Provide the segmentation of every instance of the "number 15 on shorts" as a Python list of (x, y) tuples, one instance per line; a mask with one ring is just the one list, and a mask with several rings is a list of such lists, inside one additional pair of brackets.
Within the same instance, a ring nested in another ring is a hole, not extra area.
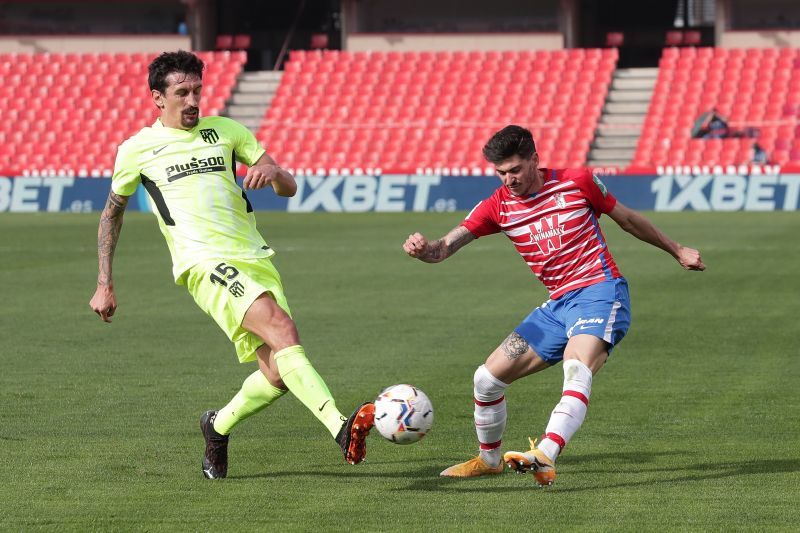
[(227, 288), (230, 293), (236, 297), (242, 296), (244, 293), (244, 287), (239, 281), (233, 281), (239, 274), (239, 270), (233, 266), (225, 264), (224, 262), (219, 264), (215, 267), (214, 272), (210, 273), (209, 278), (212, 283)]

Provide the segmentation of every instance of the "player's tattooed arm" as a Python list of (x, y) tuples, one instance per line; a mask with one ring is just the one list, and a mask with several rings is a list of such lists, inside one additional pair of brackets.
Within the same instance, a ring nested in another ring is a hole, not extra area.
[(506, 356), (510, 360), (515, 360), (528, 351), (529, 347), (528, 343), (516, 332), (512, 332), (505, 340), (502, 344), (502, 348)]
[(118, 195), (111, 190), (105, 207), (102, 212), (98, 230), (98, 252), (99, 270), (96, 290), (89, 303), (91, 309), (105, 322), (111, 322), (111, 317), (115, 314), (117, 303), (112, 280), (112, 264), (114, 252), (121, 230), (124, 211), (128, 201), (128, 197)]
[(432, 263), (438, 263), (449, 257), (465, 245), (475, 240), (475, 236), (463, 226), (459, 226), (448, 232), (443, 238), (429, 242), (419, 233), (414, 234), (409, 237), (404, 245), (404, 250), (410, 255), (425, 262)]
[(101, 214), (98, 232), (98, 251), (99, 271), (97, 281), (98, 285), (112, 285), (112, 268), (113, 256), (120, 233), (123, 221), (123, 214), (128, 202), (128, 197), (118, 195), (111, 191), (104, 209)]

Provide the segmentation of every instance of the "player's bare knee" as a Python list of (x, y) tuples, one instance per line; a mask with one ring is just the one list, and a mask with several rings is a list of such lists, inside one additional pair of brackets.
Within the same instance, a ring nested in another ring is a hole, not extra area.
[(275, 312), (268, 322), (268, 326), (287, 335), (293, 335), (297, 332), (296, 326), (292, 318), (281, 309), (280, 312)]
[(256, 301), (246, 315), (242, 326), (261, 338), (274, 352), (290, 346), (300, 344), (299, 335), (293, 319), (266, 293)]

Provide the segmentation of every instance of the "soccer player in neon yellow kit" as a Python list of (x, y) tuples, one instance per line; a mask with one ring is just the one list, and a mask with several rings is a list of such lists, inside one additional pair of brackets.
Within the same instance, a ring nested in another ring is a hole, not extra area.
[(257, 361), (259, 368), (245, 380), (240, 392), (220, 411), (207, 411), (199, 421), (206, 443), (202, 472), (207, 479), (224, 478), (227, 474), (227, 447), (230, 430), (240, 421), (270, 405), (289, 390), (325, 425), (342, 449), (346, 461), (354, 465), (362, 461), (366, 453), (365, 440), (373, 424), (374, 404), (364, 403), (347, 418), (341, 415), (327, 386), (306, 357), (277, 272), (270, 259), (274, 252), (257, 231), (255, 217), (244, 190), (236, 183), (235, 170), (237, 160), (249, 166), (243, 189), (261, 189), (270, 186), (280, 196), (293, 197), (297, 187), (293, 176), (275, 163), (245, 126), (225, 117), (199, 117), (204, 63), (192, 53), (181, 51), (162, 54), (149, 65), (149, 84), (154, 102), (161, 114), (153, 125), (145, 128), (119, 146), (109, 197), (101, 216), (98, 232), (99, 272), (96, 291), (89, 306), (107, 323), (118, 308), (112, 278), (112, 262), (127, 202), (140, 183), (145, 187), (172, 257), (175, 283), (186, 286), (199, 306), (214, 319), (234, 343), (240, 362)]

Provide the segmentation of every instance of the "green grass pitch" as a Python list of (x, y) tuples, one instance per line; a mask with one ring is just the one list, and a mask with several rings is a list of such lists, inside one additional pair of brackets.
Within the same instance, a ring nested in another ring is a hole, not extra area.
[[(800, 213), (650, 213), (650, 217), (671, 236), (702, 251), (708, 270), (704, 273), (685, 272), (667, 255), (621, 232), (608, 218), (602, 221), (612, 251), (631, 286), (634, 324), (596, 380), (586, 422), (558, 462), (558, 482), (548, 489), (535, 488), (529, 476), (505, 475), (469, 480), (440, 479), (439, 471), (476, 453), (471, 395), (473, 370), (531, 309), (546, 299), (544, 291), (503, 236), (481, 238), (441, 265), (427, 265), (405, 257), (400, 245), (412, 230), (436, 238), (458, 223), (464, 214), (315, 214), (257, 213), (261, 230), (273, 248), (308, 355), (326, 380), (344, 413), (393, 383), (410, 382), (427, 392), (435, 407), (434, 429), (422, 442), (403, 448), (371, 435), (367, 462), (349, 467), (323, 427), (290, 395), (238, 427), (231, 438), (229, 479), (216, 482), (204, 480), (199, 469), (203, 444), (198, 428), (200, 413), (228, 401), (254, 366), (239, 364), (225, 336), (171, 280), (168, 252), (151, 214), (127, 213), (115, 263), (115, 281), (120, 305), (112, 325), (104, 324), (87, 308), (96, 278), (96, 214), (0, 215), (0, 259), (2, 266), (0, 407), (1, 530), (302, 531), (795, 530), (800, 522), (800, 365), (797, 348), (800, 318)], [(560, 394), (562, 375), (559, 367), (515, 383), (508, 391), (509, 413), (504, 449), (523, 449), (529, 435), (539, 436)]]

